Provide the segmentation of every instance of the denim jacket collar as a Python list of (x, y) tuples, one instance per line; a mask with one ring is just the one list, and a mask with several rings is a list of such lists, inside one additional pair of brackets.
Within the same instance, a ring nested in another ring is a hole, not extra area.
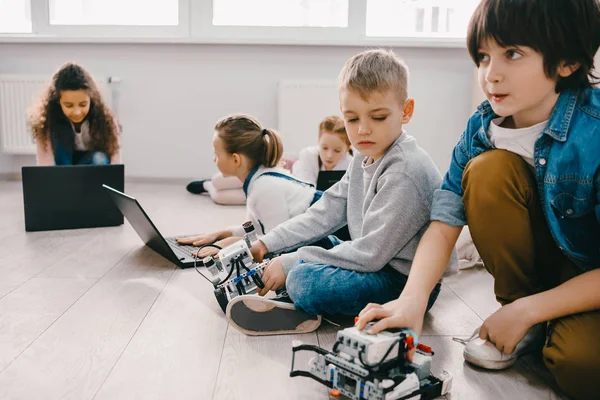
[[(556, 103), (550, 118), (548, 124), (543, 133), (558, 141), (562, 142), (566, 141), (569, 128), (577, 102), (579, 91), (567, 90), (561, 93)], [(489, 101), (486, 100), (476, 108), (483, 118), (483, 128), (480, 133), (485, 136), (491, 120), (500, 117), (494, 113)]]

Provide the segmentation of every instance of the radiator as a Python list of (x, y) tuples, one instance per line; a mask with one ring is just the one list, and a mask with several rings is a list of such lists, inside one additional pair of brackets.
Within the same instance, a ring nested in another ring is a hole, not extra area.
[(341, 116), (336, 81), (291, 80), (281, 80), (278, 87), (278, 130), (282, 137), (286, 156), (295, 159), (302, 148), (310, 146), (316, 146), (318, 142), (318, 127), (323, 118), (330, 115)]
[[(0, 75), (0, 149), (3, 153), (12, 154), (36, 154), (36, 146), (32, 138), (32, 135), (27, 125), (27, 111), (48, 82), (49, 76), (45, 75), (41, 76), (37, 75)], [(111, 94), (106, 80), (101, 80), (97, 78), (100, 90), (109, 107), (111, 104)]]

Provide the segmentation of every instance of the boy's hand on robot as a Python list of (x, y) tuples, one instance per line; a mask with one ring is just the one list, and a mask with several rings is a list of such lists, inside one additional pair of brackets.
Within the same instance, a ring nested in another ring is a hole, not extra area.
[(265, 256), (268, 252), (268, 250), (262, 241), (259, 240), (254, 243), (250, 249), (250, 251), (252, 255), (254, 261), (258, 263), (262, 262)]
[(276, 257), (269, 262), (263, 271), (262, 280), (265, 286), (257, 292), (261, 296), (265, 295), (271, 290), (275, 291), (281, 288), (285, 285), (286, 278), (281, 261), (281, 257)]
[[(363, 330), (369, 322), (376, 320), (378, 321), (371, 326), (367, 333), (375, 334), (387, 329), (398, 328), (407, 328), (411, 329), (419, 336), (422, 330), (425, 310), (421, 310), (418, 306), (408, 301), (403, 301), (397, 299), (381, 305), (379, 304), (370, 303), (360, 312), (355, 325), (358, 330)], [(408, 353), (408, 360), (412, 362), (413, 351)]]

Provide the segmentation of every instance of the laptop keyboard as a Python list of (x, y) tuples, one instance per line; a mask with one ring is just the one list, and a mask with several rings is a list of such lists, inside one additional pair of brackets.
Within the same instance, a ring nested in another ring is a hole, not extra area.
[(165, 239), (172, 249), (177, 252), (180, 252), (188, 256), (193, 258), (194, 257), (193, 253), (197, 251), (198, 249), (199, 248), (191, 245), (187, 245), (179, 244), (176, 240), (175, 238), (165, 238)]

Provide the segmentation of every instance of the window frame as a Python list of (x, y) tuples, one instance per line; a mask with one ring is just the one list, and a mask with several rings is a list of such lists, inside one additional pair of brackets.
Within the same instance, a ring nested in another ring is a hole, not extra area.
[(423, 37), (372, 37), (366, 35), (366, 20), (367, 0), (349, 0), (348, 11), (348, 27), (343, 28), (301, 27), (216, 26), (212, 24), (213, 0), (179, 0), (179, 26), (126, 26), (90, 25), (86, 26), (74, 25), (49, 25), (49, 0), (30, 0), (33, 33), (27, 34), (0, 34), (0, 43), (179, 43), (234, 44), (287, 45), (341, 46), (351, 46), (372, 47), (376, 46), (399, 47), (439, 47), (462, 48), (466, 46), (464, 38), (431, 36)]
[(70, 38), (95, 38), (99, 39), (104, 38), (151, 38), (155, 37), (172, 38), (184, 38), (188, 36), (190, 22), (189, 15), (191, 0), (178, 0), (178, 5), (179, 21), (178, 25), (165, 26), (161, 25), (146, 25), (142, 26), (130, 25), (54, 25), (50, 24), (49, 12), (49, 6), (50, 0), (31, 0), (31, 8), (33, 32), (32, 36)]

